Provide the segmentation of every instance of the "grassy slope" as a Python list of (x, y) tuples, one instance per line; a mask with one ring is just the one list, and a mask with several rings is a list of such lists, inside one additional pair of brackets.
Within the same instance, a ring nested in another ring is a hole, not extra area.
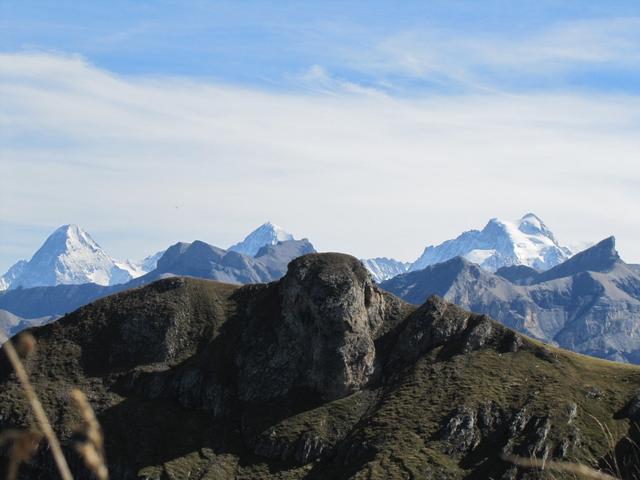
[[(68, 437), (74, 418), (62, 393), (76, 385), (88, 392), (106, 432), (108, 458), (114, 463), (131, 461), (145, 478), (466, 478), (498, 463), (496, 445), (480, 445), (473, 455), (455, 453), (439, 433), (459, 405), (474, 407), (490, 402), (503, 411), (515, 412), (525, 407), (531, 416), (548, 417), (555, 427), (550, 442), (560, 443), (572, 403), (578, 406), (574, 424), (580, 431), (580, 448), (569, 453), (572, 460), (590, 463), (606, 455), (610, 448), (602, 429), (609, 429), (616, 441), (629, 432), (629, 420), (614, 418), (640, 385), (640, 367), (611, 363), (548, 347), (525, 338), (523, 347), (515, 353), (499, 353), (492, 347), (454, 356), (443, 355), (439, 348), (432, 351), (404, 370), (394, 372), (384, 381), (345, 398), (324, 404), (316, 400), (267, 406), (255, 411), (247, 408), (221, 420), (214, 420), (207, 412), (184, 409), (171, 400), (151, 400), (123, 394), (113, 387), (113, 376), (135, 367), (154, 372), (179, 366), (216, 337), (237, 311), (238, 288), (213, 282), (188, 279), (175, 288), (164, 289), (156, 285), (106, 298), (35, 332), (39, 341), (38, 353), (28, 361), (35, 384), (64, 438)], [(188, 319), (190, 337), (176, 356), (162, 362), (147, 361), (148, 352), (138, 351), (141, 367), (127, 364), (128, 359), (110, 358), (108, 348), (118, 341), (114, 325), (124, 325), (134, 320), (178, 315)], [(280, 439), (294, 438), (310, 430), (337, 448), (326, 460), (302, 466), (261, 458), (246, 447), (242, 437), (242, 425), (249, 425), (257, 432), (273, 431)], [(0, 387), (0, 413), (4, 418), (4, 426), (29, 424), (29, 419), (21, 393), (12, 382)], [(8, 366), (0, 363), (0, 383), (5, 381)]]

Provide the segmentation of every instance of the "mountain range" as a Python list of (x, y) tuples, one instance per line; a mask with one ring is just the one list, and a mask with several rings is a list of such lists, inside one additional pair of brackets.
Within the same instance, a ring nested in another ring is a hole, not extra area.
[[(149, 272), (123, 283), (112, 285), (103, 285), (95, 283), (70, 284), (62, 283), (46, 286), (24, 288), (20, 285), (0, 293), (0, 308), (24, 319), (6, 330), (9, 335), (13, 335), (30, 323), (27, 319), (33, 319), (36, 324), (43, 318), (53, 319), (72, 311), (96, 299), (125, 290), (138, 287), (160, 279), (175, 276), (190, 276), (239, 284), (268, 282), (279, 279), (286, 271), (287, 265), (291, 260), (307, 253), (316, 252), (313, 246), (307, 239), (279, 241), (271, 238), (253, 256), (213, 246), (201, 241), (195, 241), (191, 243), (179, 242), (165, 250), (155, 264), (155, 268)], [(47, 241), (33, 258), (44, 256), (44, 252), (48, 252), (52, 242)], [(64, 227), (53, 233), (57, 242), (59, 233), (66, 230), (74, 234), (76, 229)], [(65, 258), (75, 253), (77, 249), (63, 252)], [(255, 242), (251, 233), (245, 240), (250, 244)], [(51, 261), (44, 264), (48, 267), (62, 262)], [(82, 273), (88, 271), (83, 263)], [(264, 229), (257, 234), (263, 235)], [(80, 270), (76, 270), (76, 279)], [(64, 241), (59, 243), (69, 245)]]
[[(74, 310), (96, 299), (125, 290), (142, 286), (160, 279), (178, 276), (188, 276), (215, 280), (238, 284), (268, 282), (279, 279), (285, 272), (289, 262), (301, 255), (316, 251), (307, 240), (294, 240), (267, 247), (260, 251), (256, 257), (251, 257), (235, 252), (230, 252), (200, 241), (189, 243), (178, 243), (169, 248), (158, 262), (157, 268), (147, 274), (123, 284), (104, 286), (91, 283), (78, 285), (58, 285), (49, 287), (19, 288), (0, 293), (0, 308), (26, 319), (45, 317), (58, 317)], [(18, 333), (15, 329), (10, 333)]]
[[(388, 258), (361, 259), (362, 263), (381, 286), (411, 303), (420, 304), (432, 293), (468, 309), (487, 314), (508, 326), (533, 337), (578, 352), (618, 361), (640, 363), (640, 334), (635, 326), (640, 319), (639, 266), (625, 264), (615, 250), (614, 239), (610, 238), (574, 256), (557, 242), (553, 234), (537, 216), (529, 214), (514, 222), (491, 219), (483, 230), (467, 232), (438, 246), (425, 248), (425, 253), (413, 264)], [(0, 329), (11, 335), (30, 325), (37, 325), (68, 313), (98, 298), (173, 276), (189, 276), (239, 284), (272, 282), (284, 276), (289, 261), (315, 250), (308, 240), (298, 240), (278, 226), (268, 222), (252, 232), (242, 241), (225, 250), (200, 241), (189, 243), (180, 242), (148, 259), (146, 268), (155, 267), (142, 275), (144, 268), (138, 268), (138, 276), (118, 285), (100, 285), (95, 283), (67, 284), (99, 270), (73, 258), (80, 251), (80, 258), (109, 259), (86, 232), (69, 225), (58, 229), (20, 272), (12, 272), (12, 288), (0, 294), (0, 309), (13, 316), (0, 321)], [(20, 285), (35, 278), (59, 285), (25, 288)], [(417, 271), (419, 263), (444, 260)], [(102, 273), (123, 263), (106, 263)], [(66, 274), (57, 276), (51, 274), (57, 268)], [(473, 263), (470, 259), (484, 259), (481, 264)], [(454, 253), (465, 254), (449, 258)], [(241, 252), (255, 252), (252, 256)]]
[(516, 221), (503, 220), (495, 218), (490, 220), (482, 230), (471, 230), (464, 232), (455, 239), (447, 240), (436, 246), (427, 246), (422, 254), (413, 262), (402, 262), (384, 257), (361, 260), (378, 283), (385, 281), (405, 272), (421, 270), (431, 265), (441, 263), (456, 257), (462, 257), (490, 271), (495, 271), (502, 267), (522, 265), (541, 270), (546, 270), (570, 258), (574, 252), (568, 247), (560, 245), (551, 231), (540, 218), (530, 212)]
[[(404, 262), (385, 257), (361, 259), (378, 283), (408, 271), (414, 271), (460, 256), (480, 265), (484, 268), (493, 271), (504, 266), (524, 265), (543, 270), (554, 266), (570, 257), (572, 253), (570, 249), (559, 245), (550, 229), (535, 214), (528, 214), (514, 222), (492, 218), (481, 231), (471, 230), (463, 233), (455, 239), (446, 241), (436, 246), (427, 246), (420, 257), (413, 262)], [(158, 252), (139, 261), (119, 261), (111, 257), (93, 240), (89, 234), (76, 225), (65, 225), (53, 232), (29, 261), (21, 260), (12, 266), (0, 279), (0, 290), (69, 284), (95, 283), (101, 285), (112, 285), (124, 283), (153, 271), (165, 251)], [(254, 257), (263, 246), (294, 240), (294, 236), (280, 227), (270, 222), (266, 222), (250, 233), (242, 241), (230, 246), (228, 250)]]
[[(273, 283), (241, 286), (190, 278), (167, 278), (100, 299), (46, 326), (31, 329), (38, 346), (26, 361), (32, 382), (50, 416), (76, 479), (92, 479), (75, 452), (79, 433), (70, 427), (76, 416), (65, 393), (73, 386), (87, 393), (102, 428), (111, 478), (122, 480), (145, 479), (371, 479), (408, 478), (464, 480), (527, 480), (549, 478), (546, 473), (515, 465), (504, 459), (510, 456), (586, 464), (625, 479), (638, 478), (640, 397), (637, 391), (640, 368), (591, 358), (552, 347), (518, 334), (485, 315), (472, 313), (434, 296), (416, 307), (379, 288), (359, 261), (345, 254), (307, 254), (290, 262), (285, 277)], [(0, 353), (0, 432), (33, 427), (31, 411), (4, 355)], [(46, 479), (55, 477), (50, 450), (43, 444), (31, 461), (21, 467), (21, 478)], [(212, 258), (220, 252), (195, 243), (174, 248), (176, 258), (201, 252)], [(0, 471), (7, 471), (7, 449), (0, 449)], [(572, 473), (552, 472), (557, 479), (575, 478)], [(576, 262), (591, 266), (591, 258), (583, 257)]]
[(571, 350), (611, 360), (640, 363), (640, 274), (634, 266), (626, 264), (617, 254), (614, 237), (610, 237), (545, 272), (521, 265), (501, 268), (493, 273), (460, 257), (416, 271), (403, 274), (382, 283), (381, 287), (414, 304), (420, 304), (433, 293), (451, 302), (473, 311), (487, 314), (508, 326), (526, 334)]
[[(77, 285), (91, 283), (104, 286), (123, 284), (142, 276), (156, 269), (158, 261), (163, 257), (165, 251), (158, 252), (139, 261), (120, 261), (113, 258), (85, 231), (76, 225), (64, 225), (53, 232), (36, 252), (29, 261), (21, 260), (12, 266), (0, 279), (0, 290), (62, 285)], [(229, 251), (237, 252), (250, 257), (256, 256), (262, 247), (294, 240), (294, 236), (268, 221), (252, 232), (242, 241), (230, 247)]]

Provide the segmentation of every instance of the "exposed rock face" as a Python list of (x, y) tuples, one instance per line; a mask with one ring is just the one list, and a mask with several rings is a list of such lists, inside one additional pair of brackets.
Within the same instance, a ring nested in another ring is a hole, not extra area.
[[(588, 442), (591, 454), (606, 459), (611, 447), (592, 426), (593, 418), (621, 436), (630, 417), (636, 418), (636, 392), (640, 369), (587, 359), (537, 344), (482, 315), (471, 313), (434, 296), (418, 309), (379, 289), (358, 259), (338, 254), (310, 254), (293, 261), (282, 281), (264, 285), (237, 286), (186, 278), (171, 278), (97, 301), (49, 325), (33, 330), (39, 346), (27, 366), (68, 452), (74, 458), (69, 438), (71, 414), (65, 392), (72, 384), (87, 392), (103, 426), (112, 477), (120, 479), (243, 478), (317, 479), (324, 478), (538, 478), (534, 472), (519, 470), (500, 459), (501, 454), (580, 460), (580, 441)], [(4, 357), (0, 356), (0, 429), (29, 425), (29, 413)], [(53, 468), (48, 451), (42, 448), (33, 464), (23, 469), (23, 479), (49, 479)], [(89, 478), (78, 460), (73, 462), (76, 479)]]
[(384, 320), (386, 305), (384, 294), (378, 290), (360, 262), (349, 256), (334, 254), (330, 255), (310, 255), (294, 260), (280, 286), (281, 317), (268, 334), (256, 336), (250, 330), (242, 337), (249, 350), (255, 352), (252, 356), (248, 351), (238, 357), (240, 381), (240, 397), (245, 400), (265, 400), (286, 394), (294, 387), (310, 388), (326, 399), (341, 397), (366, 385), (374, 374), (376, 357), (374, 341)]

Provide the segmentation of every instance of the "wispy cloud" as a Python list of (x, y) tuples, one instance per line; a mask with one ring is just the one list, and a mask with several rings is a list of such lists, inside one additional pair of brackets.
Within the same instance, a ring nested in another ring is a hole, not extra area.
[[(345, 56), (344, 61), (364, 75), (372, 75), (384, 80), (388, 86), (393, 78), (399, 83), (398, 88), (406, 84), (406, 79), (421, 80), (450, 91), (519, 91), (535, 89), (566, 88), (566, 77), (587, 72), (602, 72), (612, 68), (640, 72), (640, 17), (576, 20), (548, 24), (522, 33), (509, 29), (490, 32), (479, 30), (466, 31), (434, 27), (410, 28), (389, 34), (368, 45), (359, 44), (359, 48), (339, 50)], [(598, 87), (606, 89), (607, 85)]]
[[(174, 241), (200, 238), (226, 247), (252, 227), (268, 218), (312, 239), (320, 249), (347, 251), (361, 256), (392, 255), (408, 259), (416, 257), (426, 243), (438, 242), (492, 216), (515, 217), (534, 209), (569, 243), (617, 234), (622, 252), (629, 260), (640, 260), (640, 227), (628, 217), (640, 202), (638, 166), (640, 147), (640, 100), (637, 96), (542, 94), (499, 95), (485, 94), (400, 98), (351, 88), (318, 66), (309, 70), (307, 80), (327, 88), (301, 93), (273, 93), (172, 77), (124, 76), (102, 70), (75, 56), (32, 54), (4, 54), (0, 56), (1, 134), (0, 216), (5, 225), (28, 224), (41, 228), (72, 222), (82, 224), (118, 256), (142, 256)], [(39, 237), (24, 245), (25, 256), (38, 246)], [(0, 257), (1, 267), (16, 258)]]

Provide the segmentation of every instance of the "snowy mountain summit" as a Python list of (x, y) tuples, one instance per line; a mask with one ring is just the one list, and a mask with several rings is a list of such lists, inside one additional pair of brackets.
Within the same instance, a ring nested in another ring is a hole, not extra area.
[(229, 250), (234, 251), (251, 256), (255, 256), (262, 247), (269, 245), (275, 245), (280, 242), (294, 240), (294, 236), (280, 227), (270, 222), (266, 222), (248, 235), (244, 240), (230, 247)]
[(430, 265), (441, 263), (455, 257), (460, 256), (492, 272), (504, 266), (525, 265), (540, 270), (546, 270), (565, 261), (572, 256), (572, 252), (569, 248), (559, 245), (553, 234), (538, 216), (529, 213), (515, 221), (506, 221), (495, 218), (490, 220), (482, 230), (471, 230), (463, 233), (455, 239), (446, 241), (436, 246), (429, 246), (411, 267), (410, 272), (423, 269)]
[(4, 275), (0, 279), (0, 289), (4, 290), (22, 287), (26, 288), (42, 286), (53, 286), (61, 284), (72, 284), (95, 283), (101, 285), (112, 285), (126, 282), (134, 277), (143, 274), (131, 268), (128, 262), (118, 262), (111, 257), (93, 240), (89, 234), (76, 225), (64, 225), (53, 232), (28, 262), (23, 260), (17, 263)]
[(384, 281), (406, 272), (411, 265), (411, 263), (403, 262), (390, 258), (384, 257), (375, 257), (377, 258), (363, 259), (360, 260), (370, 273), (376, 283), (380, 283)]

